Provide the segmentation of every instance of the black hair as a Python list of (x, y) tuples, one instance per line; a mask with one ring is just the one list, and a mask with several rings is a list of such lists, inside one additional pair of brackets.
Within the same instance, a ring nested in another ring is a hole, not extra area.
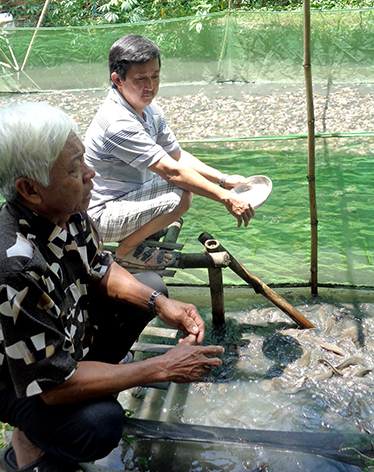
[[(113, 72), (117, 72), (121, 79), (125, 81), (127, 72), (128, 72), (133, 64), (141, 64), (158, 58), (160, 69), (161, 67), (161, 52), (159, 47), (148, 38), (140, 35), (128, 34), (118, 39), (112, 46), (109, 53), (109, 65), (110, 77)], [(117, 88), (116, 84), (110, 78), (112, 88)]]

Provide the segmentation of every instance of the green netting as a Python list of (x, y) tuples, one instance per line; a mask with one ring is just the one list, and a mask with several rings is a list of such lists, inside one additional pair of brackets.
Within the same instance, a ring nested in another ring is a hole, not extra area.
[[(35, 100), (47, 101), (69, 112), (80, 125), (82, 137), (97, 108), (105, 97), (108, 84), (107, 57), (110, 46), (119, 37), (127, 33), (136, 33), (148, 36), (162, 47), (162, 85), (159, 100), (173, 129), (183, 146), (205, 162), (227, 173), (266, 174), (272, 179), (274, 187), (270, 198), (256, 213), (248, 228), (235, 229), (236, 221), (217, 203), (197, 197), (185, 218), (179, 241), (185, 244), (185, 252), (202, 252), (202, 246), (196, 239), (203, 230), (211, 233), (240, 261), (267, 284), (308, 284), (310, 277), (310, 224), (306, 134), (307, 122), (303, 62), (303, 13), (262, 13), (234, 12), (208, 15), (200, 32), (191, 24), (192, 18), (128, 25), (74, 28), (41, 28), (34, 37), (35, 29), (3, 28), (0, 32), (0, 71), (0, 106), (10, 101)], [(316, 123), (316, 178), (318, 225), (318, 283), (325, 284), (374, 287), (374, 251), (372, 158), (374, 147), (373, 121), (374, 109), (373, 79), (374, 75), (374, 9), (355, 11), (312, 12), (312, 68)], [(206, 284), (209, 278), (205, 269), (178, 271), (169, 284)], [(225, 284), (245, 284), (228, 269), (223, 272)], [(33, 36), (33, 42), (24, 70), (20, 71)]]
[[(284, 141), (257, 141), (213, 150), (201, 145), (192, 145), (188, 149), (204, 161), (225, 171), (249, 174), (258, 173), (268, 175), (273, 180), (273, 191), (267, 202), (258, 209), (248, 228), (237, 229), (232, 216), (226, 213), (215, 203), (195, 196), (194, 204), (187, 214), (179, 241), (185, 243), (186, 252), (200, 252), (203, 246), (197, 240), (197, 236), (204, 231), (210, 232), (231, 253), (250, 270), (267, 284), (308, 284), (310, 277), (310, 216), (305, 141), (288, 140)], [(318, 139), (316, 145), (316, 184), (318, 219), (318, 280), (320, 284), (374, 287), (374, 236), (373, 219), (374, 185), (372, 177), (372, 154), (374, 147), (374, 137), (355, 141), (354, 146), (350, 138)], [(176, 274), (172, 283), (207, 283), (206, 269)], [(226, 268), (223, 272), (225, 284), (235, 284), (244, 283), (232, 272)]]
[[(102, 87), (108, 84), (106, 63), (109, 47), (119, 37), (127, 33), (140, 33), (148, 36), (162, 48), (164, 61), (163, 66), (163, 83), (191, 83), (219, 81), (268, 82), (303, 82), (303, 16), (301, 12), (275, 13), (228, 12), (206, 16), (200, 32), (191, 24), (192, 18), (153, 22), (129, 25), (59, 28), (40, 28), (36, 34), (34, 28), (1, 28), (0, 33), (0, 59), (2, 63), (0, 79), (0, 91), (26, 91)], [(355, 11), (312, 12), (312, 53), (313, 77), (315, 82), (372, 82), (374, 66), (374, 9)], [(25, 65), (24, 61), (31, 41), (32, 45)]]

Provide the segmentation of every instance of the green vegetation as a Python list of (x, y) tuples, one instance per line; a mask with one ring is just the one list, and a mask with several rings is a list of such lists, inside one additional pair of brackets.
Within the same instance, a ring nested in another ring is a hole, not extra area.
[(0, 423), (0, 450), (6, 447), (7, 447), (7, 442), (5, 436), (6, 431), (14, 430), (13, 429), (13, 427), (12, 427), (6, 423)]
[[(137, 23), (142, 21), (178, 18), (189, 16), (203, 17), (208, 13), (227, 11), (229, 7), (229, 0), (212, 0), (208, 3), (201, 0), (57, 0), (51, 0), (43, 22), (43, 26), (79, 26), (116, 23)], [(4, 0), (0, 7), (0, 12), (9, 12), (13, 15), (17, 26), (35, 26), (41, 14), (45, 0)], [(231, 5), (232, 10), (259, 11), (290, 11), (301, 10), (303, 6), (303, 0), (232, 0)], [(311, 0), (311, 8), (315, 10), (351, 9), (372, 8), (372, 0)]]

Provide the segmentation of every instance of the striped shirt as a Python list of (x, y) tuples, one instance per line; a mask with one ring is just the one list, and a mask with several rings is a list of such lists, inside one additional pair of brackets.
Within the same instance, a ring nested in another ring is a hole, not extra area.
[(153, 174), (147, 168), (158, 161), (165, 153), (173, 155), (180, 151), (180, 147), (173, 133), (167, 124), (162, 110), (154, 101), (143, 109), (143, 118), (136, 112), (116, 89), (111, 89), (105, 101), (97, 113), (87, 131), (84, 143), (86, 148), (86, 161), (96, 172), (89, 213), (94, 214), (107, 202), (122, 197), (131, 191), (139, 189), (146, 182), (153, 178)]

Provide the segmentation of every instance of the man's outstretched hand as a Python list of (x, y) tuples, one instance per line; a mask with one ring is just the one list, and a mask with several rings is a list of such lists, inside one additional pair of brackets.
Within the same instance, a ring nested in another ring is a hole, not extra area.
[(166, 373), (166, 380), (178, 383), (186, 383), (198, 381), (203, 381), (210, 374), (212, 367), (219, 367), (223, 364), (220, 358), (206, 356), (216, 356), (221, 355), (225, 352), (222, 346), (202, 346), (196, 345), (196, 336), (191, 334), (179, 341), (179, 344), (162, 356), (164, 358)]

